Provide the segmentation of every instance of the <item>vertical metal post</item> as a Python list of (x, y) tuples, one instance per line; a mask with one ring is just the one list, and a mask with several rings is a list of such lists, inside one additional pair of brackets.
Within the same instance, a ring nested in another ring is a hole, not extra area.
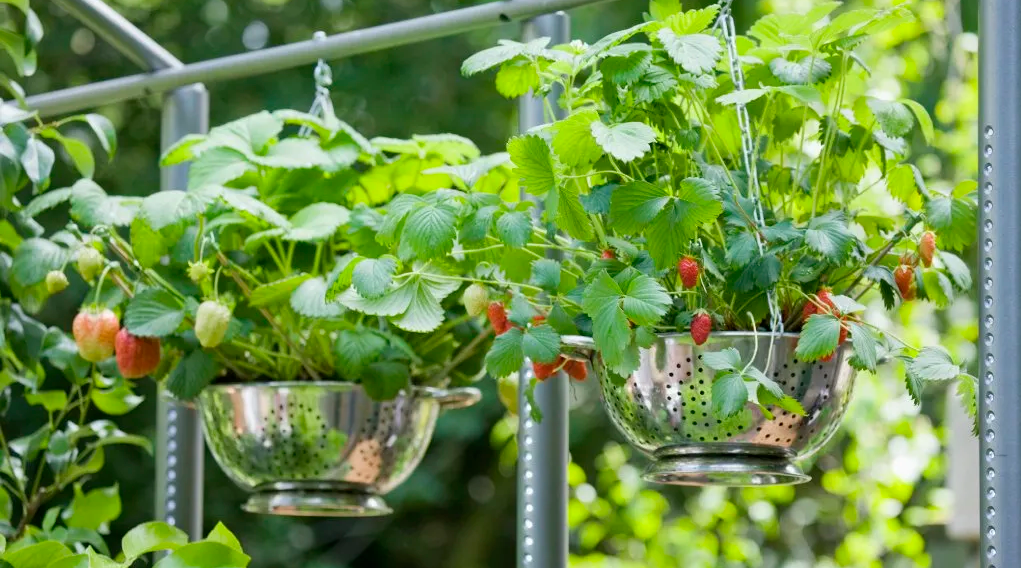
[(979, 254), (980, 276), (980, 376), (981, 510), (981, 565), (987, 568), (1015, 566), (1021, 556), (1021, 408), (1018, 403), (1021, 398), (1021, 334), (1017, 331), (1021, 317), (1021, 214), (1021, 193), (1017, 181), (1021, 176), (1021, 67), (1021, 4), (1015, 0), (983, 0), (980, 4), (980, 98), (979, 125), (980, 205)]
[[(566, 568), (568, 559), (568, 539), (567, 516), (568, 492), (567, 470), (568, 464), (568, 378), (562, 373), (538, 385), (534, 396), (543, 416), (542, 423), (536, 423), (530, 419), (530, 405), (524, 394), (531, 377), (531, 370), (527, 365), (521, 372), (519, 399), (519, 432), (517, 517), (520, 521), (518, 531), (517, 564), (519, 568)], [(570, 41), (570, 19), (564, 12), (536, 17), (526, 22), (524, 28), (524, 40), (528, 41), (540, 37), (550, 37), (552, 45)], [(544, 123), (544, 100), (527, 94), (521, 99), (519, 125), (522, 132)]]
[[(193, 539), (203, 538), (203, 500), (204, 446), (202, 426), (196, 410), (172, 401), (161, 394), (158, 399), (156, 446), (157, 450), (156, 475), (156, 518), (180, 527)], [(208, 131), (209, 115), (209, 94), (202, 84), (194, 84), (174, 90), (165, 97), (163, 105), (161, 146), (165, 150), (187, 134), (201, 134)], [(160, 190), (183, 189), (187, 187), (188, 165), (180, 165), (162, 169)]]

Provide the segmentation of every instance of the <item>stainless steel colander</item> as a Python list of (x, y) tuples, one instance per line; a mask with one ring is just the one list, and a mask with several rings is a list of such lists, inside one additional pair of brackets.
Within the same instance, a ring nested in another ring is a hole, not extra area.
[[(717, 332), (703, 346), (696, 346), (687, 334), (662, 335), (651, 348), (641, 350), (640, 368), (622, 384), (614, 384), (603, 371), (591, 339), (584, 337), (564, 337), (564, 343), (578, 355), (589, 359), (600, 380), (602, 399), (610, 419), (629, 443), (654, 459), (644, 477), (653, 482), (683, 485), (759, 486), (803, 483), (811, 478), (794, 463), (817, 452), (835, 432), (847, 406), (856, 372), (849, 365), (850, 343), (841, 346), (829, 362), (804, 362), (795, 356), (798, 334), (785, 334), (773, 337), (765, 333)], [(780, 385), (786, 393), (801, 403), (807, 414), (802, 417), (774, 407), (771, 420), (751, 404), (731, 418), (721, 419), (713, 416), (711, 387), (715, 372), (700, 363), (704, 353), (735, 347), (746, 362), (755, 351), (755, 365)], [(772, 357), (767, 367), (767, 355), (774, 340)]]
[(384, 403), (372, 400), (359, 385), (339, 382), (273, 382), (241, 384), (217, 384), (206, 388), (198, 398), (207, 445), (225, 474), (241, 487), (254, 493), (243, 507), (248, 512), (301, 516), (376, 516), (392, 512), (381, 497), (408, 478), (424, 456), (438, 416), (442, 410), (470, 406), (480, 399), (479, 391), (473, 388), (443, 389), (416, 387)]

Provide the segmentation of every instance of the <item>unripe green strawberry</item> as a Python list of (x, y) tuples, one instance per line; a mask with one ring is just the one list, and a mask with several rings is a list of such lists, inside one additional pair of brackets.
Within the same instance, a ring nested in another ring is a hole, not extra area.
[(498, 398), (510, 414), (517, 415), (518, 411), (518, 399), (519, 377), (517, 373), (503, 377), (498, 380)]
[(696, 345), (703, 345), (707, 340), (710, 334), (712, 327), (712, 321), (710, 315), (704, 311), (700, 311), (694, 315), (690, 327), (691, 336)]
[(46, 288), (49, 294), (55, 294), (60, 292), (67, 288), (70, 283), (62, 270), (54, 270), (47, 273), (45, 280)]
[(105, 262), (104, 256), (92, 246), (87, 245), (78, 249), (76, 260), (77, 269), (82, 278), (87, 282), (91, 282), (103, 269)]
[(684, 256), (678, 263), (678, 272), (684, 288), (689, 289), (695, 288), (697, 284), (700, 272), (700, 268), (698, 262), (692, 256)]
[(97, 363), (106, 359), (114, 354), (116, 337), (120, 330), (119, 321), (115, 313), (108, 309), (102, 311), (88, 310), (79, 312), (73, 320), (72, 331), (80, 356), (87, 361)]
[(210, 277), (211, 271), (210, 266), (203, 261), (201, 262), (189, 262), (189, 266), (187, 270), (188, 277), (193, 283), (200, 284)]
[(117, 366), (122, 376), (127, 379), (141, 378), (153, 372), (158, 366), (160, 362), (160, 342), (158, 338), (152, 337), (142, 337), (134, 336), (125, 329), (121, 329), (116, 335), (115, 348)]
[(222, 342), (231, 321), (231, 311), (227, 306), (215, 301), (204, 301), (197, 310), (194, 330), (199, 343), (206, 348), (215, 348)]
[(465, 307), (468, 314), (473, 317), (478, 316), (485, 312), (487, 308), (489, 294), (485, 287), (476, 283), (470, 285), (463, 294), (462, 298), (462, 302)]
[(936, 250), (936, 235), (931, 231), (926, 231), (920, 239), (918, 247), (919, 256), (922, 262), (925, 267), (931, 267), (934, 254)]

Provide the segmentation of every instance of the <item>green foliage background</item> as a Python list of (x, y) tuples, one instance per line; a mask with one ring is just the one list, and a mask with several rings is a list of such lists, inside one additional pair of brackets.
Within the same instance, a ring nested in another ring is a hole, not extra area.
[[(826, 456), (815, 460), (814, 483), (795, 489), (725, 491), (664, 488), (658, 491), (637, 481), (642, 461), (618, 443), (590, 385), (574, 387), (575, 409), (572, 415), (572, 564), (578, 566), (786, 566), (962, 566), (973, 552), (971, 545), (949, 542), (942, 527), (951, 497), (943, 489), (945, 432), (940, 419), (944, 392), (934, 388), (926, 393), (928, 414), (918, 414), (902, 388), (901, 370), (890, 366), (877, 377), (862, 375), (844, 431)], [(256, 567), (440, 566), (453, 568), (513, 566), (515, 519), (513, 420), (505, 419), (491, 383), (484, 404), (448, 415), (440, 422), (432, 448), (416, 475), (388, 499), (399, 514), (383, 519), (306, 521), (245, 515), (237, 509), (244, 496), (207, 460), (206, 527), (221, 519), (237, 533)], [(461, 78), (460, 61), (499, 38), (519, 36), (517, 23), (333, 63), (336, 113), (367, 135), (406, 136), (416, 132), (452, 132), (474, 139), (485, 153), (499, 151), (516, 126), (515, 105), (501, 98), (486, 81)], [(916, 161), (926, 177), (954, 181), (975, 175), (976, 63), (976, 0), (920, 0), (912, 4), (921, 22), (879, 37), (870, 61), (885, 90), (922, 101), (938, 121), (937, 150)], [(107, 0), (184, 61), (196, 61), (246, 50), (243, 40), (267, 32), (267, 46), (308, 39), (316, 29), (334, 33), (480, 3), (462, 0)], [(36, 5), (48, 33), (40, 50), (40, 71), (24, 83), (30, 94), (135, 73), (133, 66), (57, 7), (45, 1)], [(98, 109), (117, 123), (120, 151), (113, 166), (101, 166), (95, 179), (111, 194), (145, 194), (158, 190), (159, 112), (156, 98)], [(299, 108), (312, 101), (311, 68), (210, 86), (213, 125), (266, 108)], [(972, 361), (977, 328), (973, 303), (963, 299), (939, 316), (917, 306), (900, 311), (903, 337), (922, 345), (936, 342), (935, 328), (943, 330), (943, 343), (957, 357)], [(121, 466), (106, 474), (120, 484), (124, 513), (111, 528), (115, 543), (124, 530), (153, 516), (153, 464), (126, 450), (107, 457)], [(626, 0), (573, 11), (574, 37), (590, 41), (639, 21), (647, 2)], [(738, 28), (770, 10), (804, 9), (818, 0), (737, 1)], [(86, 287), (75, 281), (60, 303), (56, 297), (42, 319), (66, 326)], [(126, 431), (153, 434), (154, 392), (144, 405), (120, 422)], [(882, 6), (898, 3), (887, 0), (851, 0), (852, 4)], [(74, 179), (65, 162), (53, 183)], [(9, 417), (15, 422), (27, 409), (13, 408)], [(54, 215), (50, 228), (65, 221)]]

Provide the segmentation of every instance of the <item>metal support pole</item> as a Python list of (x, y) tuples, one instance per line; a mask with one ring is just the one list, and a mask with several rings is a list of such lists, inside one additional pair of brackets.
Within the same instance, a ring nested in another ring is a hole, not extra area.
[[(520, 568), (566, 568), (568, 559), (568, 532), (567, 521), (568, 487), (567, 472), (568, 464), (569, 378), (562, 372), (538, 385), (534, 396), (543, 416), (542, 423), (536, 423), (530, 419), (530, 405), (524, 394), (531, 377), (531, 369), (527, 367), (522, 371), (519, 391), (518, 478), (517, 518), (521, 520), (518, 529), (517, 564)], [(561, 12), (537, 17), (525, 23), (523, 40), (528, 41), (540, 37), (550, 37), (552, 45), (570, 41), (570, 19), (565, 13)], [(521, 99), (519, 125), (522, 132), (545, 123), (543, 99), (527, 95)], [(554, 101), (553, 108), (560, 110)]]
[[(196, 410), (173, 401), (161, 393), (158, 404), (156, 449), (157, 453), (156, 504), (157, 518), (181, 527), (193, 539), (203, 538), (203, 501), (204, 445), (201, 421)], [(166, 97), (163, 104), (162, 145), (164, 150), (186, 135), (207, 133), (209, 124), (209, 102), (208, 93), (203, 85), (197, 84), (175, 90)], [(188, 166), (184, 164), (163, 169), (161, 173), (161, 190), (182, 189), (187, 187)]]
[(182, 66), (181, 62), (162, 46), (101, 0), (54, 0), (54, 2), (133, 62), (148, 71)]
[(979, 192), (981, 213), (979, 234), (980, 296), (980, 376), (981, 504), (982, 565), (987, 568), (1016, 566), (1021, 555), (1021, 406), (1021, 337), (1017, 327), (1021, 317), (1021, 215), (1021, 192), (1016, 185), (1021, 173), (1021, 66), (1021, 4), (1015, 0), (983, 0), (980, 4), (980, 86), (979, 137), (981, 179)]
[(331, 36), (321, 40), (310, 40), (192, 64), (90, 84), (28, 97), (28, 107), (48, 116), (73, 112), (169, 91), (185, 85), (244, 78), (312, 64), (319, 59), (337, 59), (454, 35), (464, 32), (537, 16), (546, 13), (605, 2), (610, 0), (503, 0)]

